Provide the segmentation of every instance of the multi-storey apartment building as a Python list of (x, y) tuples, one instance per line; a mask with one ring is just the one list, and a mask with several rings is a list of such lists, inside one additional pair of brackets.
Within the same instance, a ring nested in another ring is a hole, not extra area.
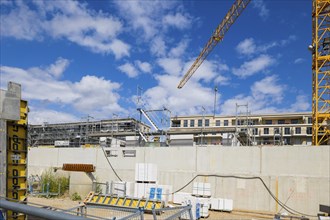
[(206, 115), (180, 116), (172, 117), (171, 122), (170, 134), (194, 134), (194, 141), (196, 144), (211, 145), (303, 145), (310, 145), (312, 140), (312, 122), (311, 113), (307, 112), (308, 113), (287, 113), (271, 114), (249, 115), (230, 116)]
[[(171, 117), (171, 127), (165, 131), (153, 131), (150, 126), (135, 119), (129, 118), (95, 121), (55, 124), (29, 125), (29, 146), (41, 146), (76, 147), (90, 145), (99, 145), (102, 140), (115, 140), (115, 145), (110, 143), (108, 146), (175, 146), (208, 145), (228, 146), (253, 145), (310, 145), (312, 140), (312, 122), (311, 113), (282, 113), (280, 114), (242, 115), (236, 116), (204, 115), (182, 116)], [(157, 144), (154, 142), (161, 142), (164, 144)]]

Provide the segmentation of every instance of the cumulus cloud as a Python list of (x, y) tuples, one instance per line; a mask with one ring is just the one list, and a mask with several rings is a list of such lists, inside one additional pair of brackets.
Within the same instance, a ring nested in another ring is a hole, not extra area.
[(259, 81), (257, 81), (252, 85), (251, 90), (253, 97), (258, 100), (265, 100), (265, 99), (269, 100), (273, 103), (279, 103), (282, 101), (283, 97), (283, 93), (286, 87), (286, 86), (279, 84), (278, 81), (279, 80), (277, 75), (272, 75), (266, 77)]
[[(54, 67), (59, 60), (59, 63), (66, 59), (60, 58), (49, 67), (42, 68), (38, 67), (33, 67), (28, 69), (24, 69), (15, 67), (5, 66), (0, 66), (1, 82), (1, 87), (5, 87), (8, 81), (14, 81), (21, 84), (23, 89), (22, 96), (25, 99), (33, 102), (30, 103), (48, 103), (56, 106), (60, 108), (63, 106), (71, 107), (80, 113), (89, 114), (100, 117), (106, 117), (110, 115), (114, 112), (127, 112), (119, 104), (120, 96), (117, 91), (122, 87), (119, 83), (113, 82), (102, 77), (87, 75), (81, 78), (80, 81), (74, 82), (66, 80), (60, 80), (52, 73), (48, 71)], [(66, 114), (58, 114), (66, 117), (67, 118), (71, 118)], [(48, 109), (51, 113), (51, 109)]]
[(152, 68), (151, 64), (147, 62), (143, 62), (139, 60), (136, 60), (135, 63), (141, 71), (147, 73), (151, 73)]
[(167, 49), (165, 41), (161, 36), (157, 36), (159, 37), (156, 37), (151, 41), (150, 50), (152, 54), (159, 57), (163, 57), (166, 56), (166, 51)]
[(305, 95), (298, 95), (296, 98), (295, 102), (291, 104), (290, 109), (290, 111), (294, 112), (303, 111), (307, 111), (309, 110), (311, 106), (309, 98)]
[(129, 63), (125, 63), (125, 64), (119, 66), (118, 69), (122, 72), (126, 74), (129, 78), (134, 78), (138, 76), (138, 72), (136, 68), (135, 68), (133, 64)]
[(276, 47), (282, 47), (287, 45), (296, 40), (296, 36), (294, 35), (290, 35), (285, 39), (277, 41), (273, 41), (269, 43), (262, 44), (258, 44), (256, 43), (254, 38), (247, 38), (240, 42), (239, 43), (235, 48), (238, 53), (242, 55), (246, 55), (249, 56), (254, 55), (260, 53), (264, 53), (268, 51), (270, 49)]
[(264, 70), (269, 67), (275, 63), (275, 61), (272, 57), (268, 55), (262, 54), (260, 56), (249, 61), (244, 62), (239, 68), (233, 68), (232, 70), (233, 74), (241, 78), (245, 78), (253, 75)]
[(129, 55), (130, 46), (117, 37), (122, 32), (123, 26), (121, 22), (116, 18), (110, 15), (88, 9), (86, 4), (76, 1), (35, 1), (28, 3), (21, 1), (14, 1), (14, 7), (10, 7), (5, 5), (6, 9), (1, 11), (1, 35), (7, 37), (13, 37), (18, 39), (31, 40), (40, 40), (47, 35), (56, 39), (61, 38), (68, 40), (79, 45), (87, 48), (96, 53), (112, 53), (118, 59)]
[(191, 23), (191, 19), (189, 15), (185, 15), (177, 12), (178, 13), (172, 14), (168, 14), (163, 17), (163, 24), (167, 26), (171, 26), (175, 27), (179, 29), (185, 29), (189, 27), (190, 27)]
[(259, 16), (263, 19), (264, 19), (268, 18), (269, 14), (269, 9), (267, 8), (265, 3), (264, 0), (254, 0), (253, 2), (252, 0), (253, 7), (259, 10)]
[(75, 115), (64, 112), (48, 109), (38, 109), (31, 107), (28, 108), (30, 109), (29, 116), (29, 124), (37, 125), (41, 125), (47, 122), (48, 123), (62, 123), (75, 122), (80, 120), (81, 119), (75, 116)]
[(121, 15), (127, 22), (131, 28), (139, 33), (138, 36), (143, 38), (144, 40), (148, 40), (152, 39), (156, 36), (166, 32), (166, 30), (170, 27), (176, 28), (181, 30), (187, 28), (191, 26), (191, 18), (189, 14), (185, 13), (175, 9), (178, 4), (177, 2), (156, 0), (157, 1), (126, 1), (124, 5), (121, 1), (114, 1)]
[(278, 75), (272, 75), (264, 78), (260, 80), (255, 82), (250, 88), (250, 94), (246, 95), (242, 94), (238, 94), (232, 98), (226, 100), (221, 106), (221, 113), (225, 115), (234, 115), (236, 108), (236, 104), (242, 105), (248, 104), (249, 110), (253, 113), (269, 113), (276, 112), (280, 111), (276, 105), (280, 103), (284, 97), (284, 93), (287, 87), (284, 85), (279, 83)]
[(60, 77), (69, 65), (70, 63), (70, 61), (66, 59), (64, 59), (60, 57), (60, 58), (57, 59), (55, 63), (50, 65), (47, 69), (47, 71), (55, 77), (57, 78)]
[(248, 38), (244, 40), (239, 43), (236, 47), (237, 52), (242, 53), (240, 54), (248, 55), (252, 54), (256, 52), (256, 46), (253, 38)]
[(157, 109), (161, 108), (165, 106), (172, 111), (172, 115), (183, 114), (201, 114), (201, 107), (203, 106), (209, 112), (213, 112), (214, 93), (212, 88), (203, 87), (198, 83), (196, 81), (192, 81), (183, 88), (179, 90), (177, 87), (180, 77), (172, 75), (156, 75), (156, 80), (158, 81), (158, 85), (145, 91), (143, 94), (146, 106), (151, 109)]

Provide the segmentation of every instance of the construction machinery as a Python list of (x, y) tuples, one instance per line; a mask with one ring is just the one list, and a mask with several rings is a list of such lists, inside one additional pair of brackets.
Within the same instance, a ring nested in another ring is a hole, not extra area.
[(330, 48), (330, 0), (313, 0), (312, 23), (312, 44), (310, 48), (312, 52), (312, 70), (313, 74), (312, 87), (312, 141), (313, 145), (319, 146), (317, 145), (329, 144), (330, 138), (330, 67), (330, 54), (329, 56)]
[(232, 24), (234, 24), (236, 20), (241, 14), (247, 6), (251, 0), (236, 0), (235, 2), (227, 13), (224, 18), (213, 33), (211, 37), (206, 44), (202, 50), (200, 54), (184, 76), (177, 87), (181, 89), (191, 77), (206, 58), (214, 48), (224, 37), (227, 31), (228, 31)]

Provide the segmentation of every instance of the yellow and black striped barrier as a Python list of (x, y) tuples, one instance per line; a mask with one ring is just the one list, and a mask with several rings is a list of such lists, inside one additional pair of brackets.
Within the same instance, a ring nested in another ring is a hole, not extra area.
[(98, 205), (113, 206), (129, 208), (142, 208), (146, 211), (152, 211), (152, 209), (158, 209), (166, 207), (164, 201), (154, 200), (149, 199), (151, 200), (141, 198), (121, 197), (113, 195), (105, 195), (92, 192), (90, 192), (85, 199), (84, 202), (87, 205)]

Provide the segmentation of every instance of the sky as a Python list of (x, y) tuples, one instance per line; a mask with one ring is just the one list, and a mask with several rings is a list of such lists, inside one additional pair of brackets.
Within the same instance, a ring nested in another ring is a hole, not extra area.
[(177, 85), (199, 54), (233, 3), (233, 0), (195, 0), (190, 1), (124, 0), (117, 1), (103, 0), (84, 1), (62, 0), (0, 0), (0, 24), (1, 46), (0, 53), (0, 87), (6, 90), (8, 81), (20, 83), (22, 87), (22, 98), (29, 102), (29, 123), (34, 124), (82, 121), (89, 117), (95, 120), (132, 117), (140, 117), (137, 109), (154, 110), (169, 109), (172, 116), (195, 115), (235, 115), (237, 105), (248, 105), (250, 114), (258, 114), (311, 111), (312, 91), (311, 55), (307, 48), (311, 44), (312, 32), (311, 16), (312, 4), (310, 0), (252, 0), (242, 14), (182, 89), (178, 89)]

